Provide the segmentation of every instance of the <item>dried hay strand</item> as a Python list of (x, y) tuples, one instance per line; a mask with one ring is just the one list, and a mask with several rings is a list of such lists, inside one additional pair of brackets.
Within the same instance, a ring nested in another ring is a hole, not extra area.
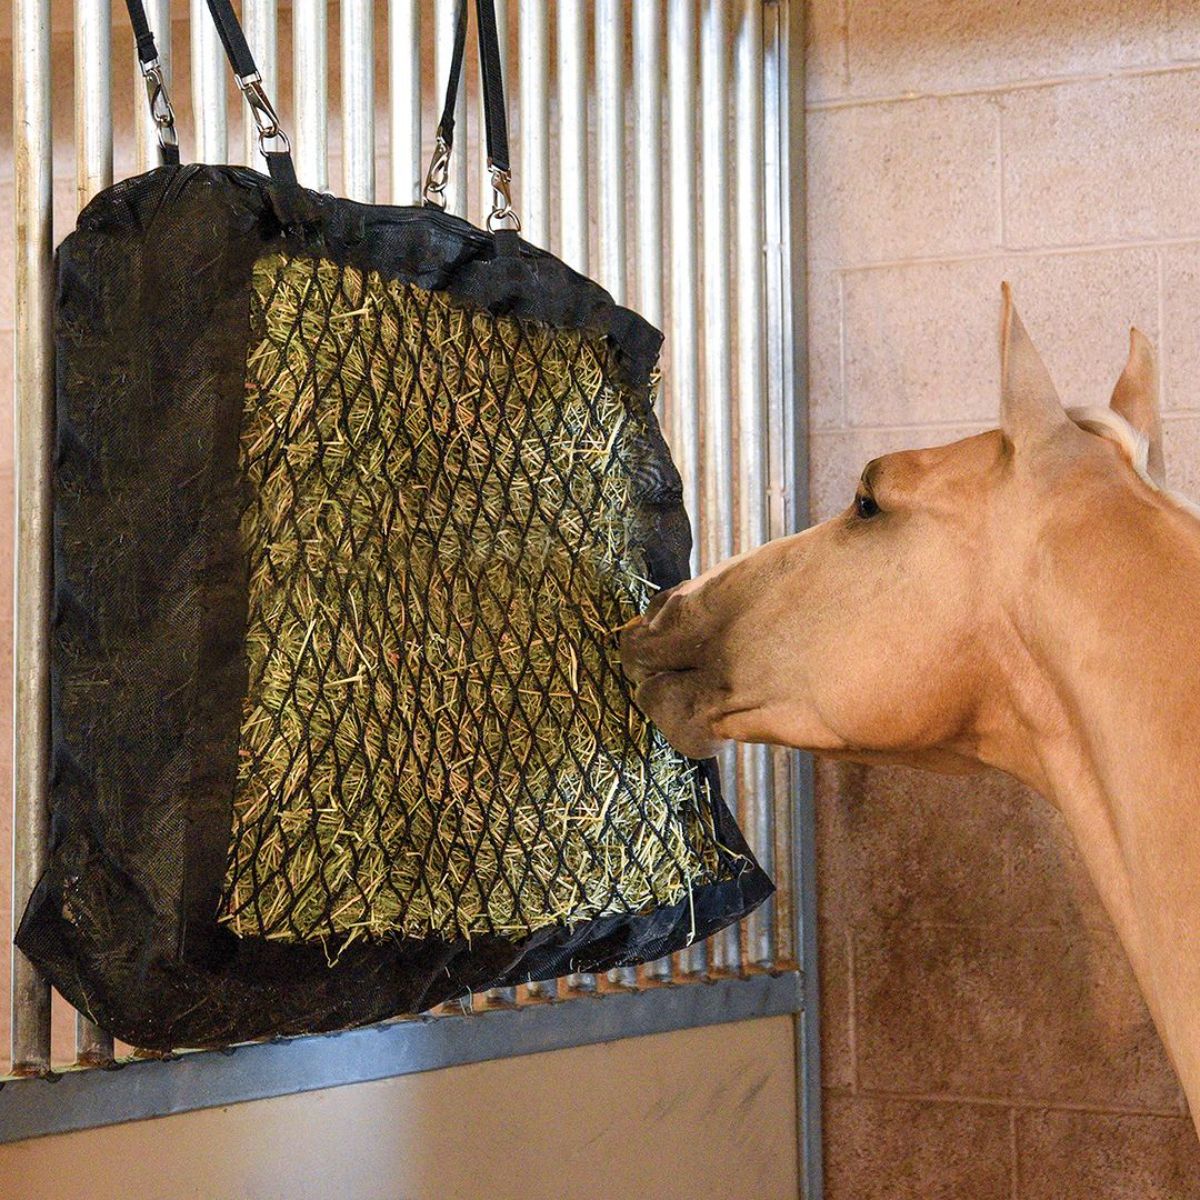
[(250, 566), (246, 646), (250, 685), (244, 707), (233, 832), (222, 917), (238, 935), (347, 944), (360, 937), (496, 934), (515, 940), (543, 927), (673, 903), (730, 870), (716, 839), (705, 783), (637, 712), (615, 658), (615, 630), (641, 610), (650, 593), (632, 519), (630, 461), (646, 420), (630, 395), (612, 382), (604, 342), (532, 322), (491, 316), (435, 293), (322, 260), (273, 255), (255, 265), (241, 454), (252, 497), (240, 527)]

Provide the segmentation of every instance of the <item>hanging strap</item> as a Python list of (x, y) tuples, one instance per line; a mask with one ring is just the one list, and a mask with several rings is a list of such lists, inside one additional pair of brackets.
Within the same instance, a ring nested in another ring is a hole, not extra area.
[(247, 102), (256, 125), (260, 150), (267, 162), (270, 175), (278, 182), (293, 186), (297, 183), (295, 171), (290, 152), (290, 140), (280, 126), (278, 115), (263, 86), (261, 77), (239, 21), (229, 0), (207, 0), (207, 5), (234, 73), (235, 79)]
[[(279, 182), (296, 186), (296, 176), (290, 153), (290, 141), (280, 126), (278, 116), (264, 88), (254, 59), (230, 0), (206, 0), (239, 88), (246, 99), (257, 127), (260, 150), (266, 159), (271, 176)], [(139, 63), (146, 85), (151, 114), (157, 129), (161, 161), (165, 164), (178, 164), (179, 156), (174, 114), (166, 88), (154, 38), (148, 22), (142, 0), (125, 0), (135, 38)]]
[[(512, 206), (510, 191), (511, 177), (505, 101), (498, 31), (494, 0), (475, 0), (482, 81), (486, 144), (493, 191), (493, 206), (487, 220), (488, 230), (510, 229), (519, 232), (520, 222)], [(425, 181), (424, 196), (427, 206), (445, 209), (445, 192), (455, 128), (455, 115), (465, 50), (469, 0), (460, 0), (456, 21), (454, 41), (443, 112), (437, 128), (434, 153)]]
[(163, 165), (178, 165), (180, 160), (174, 113), (164, 79), (155, 41), (141, 0), (125, 0), (134, 34), (139, 65), (146, 88), (150, 113), (156, 129), (160, 160)]

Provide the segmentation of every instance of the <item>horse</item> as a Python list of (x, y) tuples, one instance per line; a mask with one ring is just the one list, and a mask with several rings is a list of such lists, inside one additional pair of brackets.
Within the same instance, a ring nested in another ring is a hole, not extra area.
[(730, 741), (768, 743), (867, 764), (894, 763), (956, 774), (996, 767), (1030, 786), (1061, 811), (1122, 944), (1195, 1117), (1200, 1113), (1200, 520), (1200, 510), (1166, 488), (1154, 351), (1140, 331), (1131, 329), (1129, 356), (1107, 406), (1066, 410), (1005, 286), (1002, 290), (1000, 428), (936, 448), (890, 454), (866, 464), (849, 509), (831, 520), (719, 564), (692, 580), (655, 596), (641, 618), (621, 635), (620, 655), (638, 704), (677, 749), (695, 758), (712, 756)]

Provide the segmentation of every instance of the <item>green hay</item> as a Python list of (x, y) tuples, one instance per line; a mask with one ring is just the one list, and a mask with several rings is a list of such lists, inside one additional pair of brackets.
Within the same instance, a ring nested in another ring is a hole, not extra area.
[(223, 918), (238, 935), (301, 941), (388, 935), (467, 937), (490, 931), (516, 940), (540, 928), (677, 902), (698, 884), (725, 876), (702, 783), (633, 707), (616, 661), (614, 630), (640, 611), (649, 596), (642, 560), (631, 544), (630, 459), (644, 420), (633, 398), (613, 384), (603, 341), (461, 307), (447, 297), (320, 260), (271, 256), (256, 264), (241, 454), (253, 497), (241, 527), (250, 565), (247, 649), (249, 672)]

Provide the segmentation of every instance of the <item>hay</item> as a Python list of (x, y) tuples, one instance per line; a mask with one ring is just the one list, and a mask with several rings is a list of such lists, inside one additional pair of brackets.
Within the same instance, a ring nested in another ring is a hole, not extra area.
[(244, 710), (233, 834), (222, 917), (237, 934), (295, 941), (388, 935), (467, 937), (486, 932), (517, 939), (546, 926), (676, 902), (697, 885), (725, 875), (702, 782), (637, 712), (615, 660), (615, 631), (642, 608), (650, 591), (631, 537), (630, 456), (643, 431), (639, 407), (610, 380), (604, 343), (530, 322), (491, 317), (434, 293), (321, 260), (271, 256), (256, 265), (241, 451), (253, 498), (241, 524), (250, 566), (247, 641), (250, 686)]

